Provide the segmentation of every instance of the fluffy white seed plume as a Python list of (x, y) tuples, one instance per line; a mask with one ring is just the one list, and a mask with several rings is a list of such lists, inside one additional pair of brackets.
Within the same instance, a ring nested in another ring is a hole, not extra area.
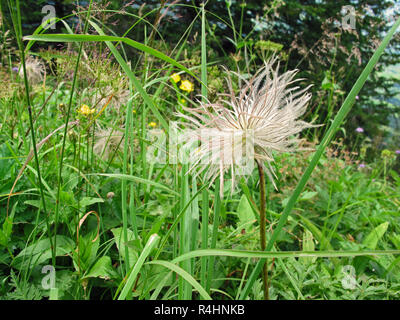
[(208, 169), (205, 176), (211, 183), (220, 175), (221, 196), (223, 191), (223, 177), (226, 172), (231, 172), (232, 180), (232, 189), (235, 183), (235, 176), (251, 173), (255, 160), (261, 164), (272, 182), (275, 175), (271, 166), (273, 150), (280, 152), (296, 151), (299, 140), (293, 137), (305, 128), (315, 126), (298, 119), (305, 113), (311, 94), (307, 92), (310, 86), (301, 90), (296, 86), (290, 86), (301, 79), (293, 80), (298, 70), (289, 71), (278, 75), (279, 63), (273, 68), (277, 58), (271, 58), (250, 80), (246, 80), (241, 76), (237, 74), (239, 81), (239, 94), (235, 95), (230, 75), (227, 79), (229, 93), (220, 95), (219, 100), (214, 104), (208, 103), (202, 104), (197, 108), (185, 108), (186, 114), (179, 113), (178, 115), (186, 120), (184, 124), (188, 130), (184, 137), (188, 145), (198, 144), (200, 146), (189, 154), (190, 171), (196, 171), (197, 175)]
[[(26, 59), (25, 64), (27, 75), (27, 76), (31, 84), (36, 84), (40, 83), (43, 79), (45, 71), (45, 67), (42, 61), (41, 61), (37, 58), (35, 58), (31, 56), (30, 56)], [(19, 68), (19, 75), (22, 79), (24, 77), (24, 73), (22, 65), (22, 63)]]

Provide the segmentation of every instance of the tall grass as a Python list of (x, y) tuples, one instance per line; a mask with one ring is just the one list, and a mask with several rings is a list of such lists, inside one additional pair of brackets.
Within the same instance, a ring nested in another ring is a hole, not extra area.
[[(9, 7), (14, 29), (15, 34), (18, 46), (20, 52), (21, 62), (23, 69), (24, 79), (24, 83), (26, 96), (26, 100), (29, 118), (29, 125), (31, 136), (32, 143), (32, 147), (34, 154), (37, 175), (38, 179), (38, 183), (40, 192), (44, 215), (47, 227), (47, 230), (50, 236), (50, 227), (48, 215), (46, 207), (46, 203), (43, 184), (40, 167), (39, 159), (37, 150), (37, 146), (35, 132), (33, 122), (32, 108), (30, 98), (30, 93), (25, 60), (25, 49), (22, 40), (23, 36), (20, 9), (20, 5), (19, 0), (12, 1), (8, 0), (8, 7)], [(53, 253), (52, 258), (53, 265), (55, 265), (55, 257)], [(36, 221), (38, 222), (40, 210), (39, 208), (37, 215)], [(54, 245), (50, 237), (50, 243), (53, 248)]]

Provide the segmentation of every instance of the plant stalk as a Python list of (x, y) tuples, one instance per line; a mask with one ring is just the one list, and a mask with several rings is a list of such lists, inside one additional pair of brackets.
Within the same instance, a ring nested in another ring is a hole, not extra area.
[[(11, 3), (10, 0), (8, 3), (13, 24), (18, 47), (20, 52), (21, 62), (23, 70), (25, 90), (30, 130), (31, 134), (32, 146), (34, 153), (38, 182), (46, 224), (47, 232), (49, 233), (50, 245), (53, 248), (53, 242), (50, 236), (50, 225), (49, 218), (47, 213), (45, 196), (40, 167), (39, 158), (37, 150), (37, 146), (35, 134), (34, 129), (34, 124), (30, 94), (28, 79), (26, 68), (25, 57), (25, 50), (22, 40), (23, 36), (22, 29), (20, 6), (19, 0), (15, 0), (17, 1)], [(52, 263), (55, 267), (55, 252), (52, 252)], [(16, 8), (14, 9), (12, 5), (13, 3)], [(36, 222), (36, 227), (38, 225)]]
[[(259, 179), (260, 197), (260, 243), (261, 251), (265, 251), (266, 247), (266, 195), (265, 180), (265, 176), (263, 168), (260, 162), (256, 160), (259, 174), (260, 181)], [(264, 300), (269, 300), (268, 274), (268, 262), (266, 259), (263, 268), (262, 276), (263, 282)]]

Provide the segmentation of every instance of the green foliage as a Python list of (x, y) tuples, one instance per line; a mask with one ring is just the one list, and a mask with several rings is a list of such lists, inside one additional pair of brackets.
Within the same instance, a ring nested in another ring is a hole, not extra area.
[[(21, 35), (12, 31), (15, 22), (2, 3), (0, 74), (4, 80), (0, 87), (0, 299), (210, 299), (263, 299), (263, 283), (254, 271), (258, 261), (268, 258), (271, 299), (400, 299), (400, 235), (398, 154), (390, 140), (383, 146), (388, 116), (397, 112), (396, 106), (376, 105), (393, 94), (385, 89), (396, 74), (377, 72), (398, 61), (398, 52), (389, 50), (383, 55), (377, 68), (373, 67), (384, 47), (369, 61), (376, 48), (366, 45), (377, 40), (389, 28), (381, 16), (391, 1), (376, 2), (373, 15), (367, 15), (362, 1), (354, 1), (354, 7), (364, 20), (357, 18), (357, 30), (344, 31), (334, 22), (341, 19), (340, 8), (346, 1), (323, 1), (316, 6), (314, 1), (271, 1), (262, 8), (259, 1), (209, 1), (203, 8), (197, 0), (184, 5), (159, 8), (159, 1), (148, 1), (142, 9), (139, 2), (122, 9), (118, 1), (94, 2), (93, 12), (68, 16), (73, 7), (73, 1), (57, 1), (57, 31), (45, 31), (38, 27), (42, 17), (40, 9), (46, 1), (36, 1), (30, 10), (24, 11), (30, 1), (20, 2), (27, 57), (35, 55), (45, 66), (46, 77), (24, 86), (22, 78), (12, 68), (21, 65), (14, 46)], [(267, 180), (267, 239), (271, 248), (266, 252), (259, 252), (259, 179), (256, 170), (232, 190), (227, 183), (220, 197), (218, 180), (211, 185), (200, 175), (195, 177), (189, 167), (178, 164), (151, 162), (151, 130), (167, 130), (176, 113), (198, 105), (197, 99), (215, 101), (218, 94), (227, 92), (222, 65), (246, 78), (272, 55), (280, 56), (280, 71), (300, 67), (303, 87), (313, 83), (313, 99), (305, 119), (324, 125), (305, 132), (304, 149), (295, 154), (274, 153), (277, 189)], [(174, 72), (194, 85), (193, 93), (183, 90), (169, 78)], [(55, 270), (54, 288), (45, 288), (43, 267), (52, 265)], [(83, 22), (86, 15), (90, 16), (87, 35), (75, 22)], [(33, 140), (36, 145), (38, 163), (33, 161)], [(78, 112), (86, 104), (93, 114)], [(51, 42), (63, 41), (64, 46), (48, 46)], [(397, 37), (388, 48), (399, 46)], [(354, 132), (356, 127), (365, 128), (363, 133)], [(28, 100), (32, 109), (31, 115), (26, 107)], [(82, 55), (77, 54), (80, 44)]]

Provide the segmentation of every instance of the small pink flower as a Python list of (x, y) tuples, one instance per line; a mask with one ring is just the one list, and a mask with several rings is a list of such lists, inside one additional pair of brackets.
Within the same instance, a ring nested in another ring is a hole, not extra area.
[(357, 100), (359, 100), (359, 96), (357, 94), (356, 99)]
[(367, 166), (365, 164), (361, 163), (361, 165), (360, 163), (358, 167), (360, 168), (364, 168)]
[(395, 151), (396, 154), (400, 154), (400, 149), (398, 150)]
[(365, 130), (361, 127), (358, 127), (358, 129), (357, 127), (355, 131), (359, 133), (363, 133), (364, 131)]

